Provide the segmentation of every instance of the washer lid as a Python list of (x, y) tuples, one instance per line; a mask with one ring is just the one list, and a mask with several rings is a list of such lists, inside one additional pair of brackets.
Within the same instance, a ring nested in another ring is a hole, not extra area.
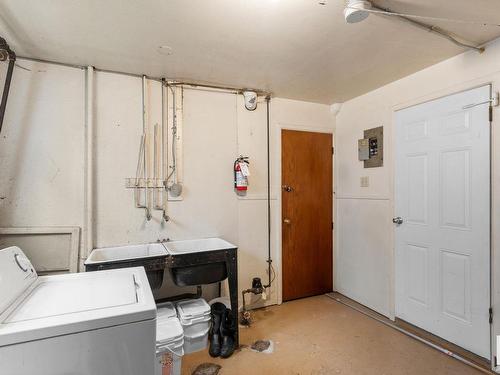
[(73, 278), (69, 279), (51, 278), (42, 279), (29, 294), (6, 319), (4, 323), (18, 322), (79, 312), (104, 309), (112, 307), (131, 305), (137, 303), (137, 297), (134, 279), (134, 275), (129, 273), (121, 273), (106, 275), (99, 273), (87, 275), (91, 277)]
[(156, 308), (144, 269), (140, 267), (93, 272), (40, 277), (17, 301), (14, 305), (1, 316), (0, 323), (0, 346), (50, 337), (58, 335), (75, 333), (156, 318)]

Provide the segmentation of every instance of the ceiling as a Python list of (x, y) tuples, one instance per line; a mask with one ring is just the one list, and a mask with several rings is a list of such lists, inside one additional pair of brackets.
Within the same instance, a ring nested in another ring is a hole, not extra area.
[[(92, 65), (98, 68), (174, 79), (268, 90), (276, 96), (329, 104), (347, 100), (462, 52), (460, 48), (439, 37), (388, 17), (372, 15), (363, 23), (347, 25), (343, 18), (344, 0), (328, 0), (325, 6), (315, 0), (47, 0), (43, 1), (21, 0), (0, 0), (0, 33), (20, 56), (81, 65)], [(377, 5), (408, 13), (494, 22), (500, 23), (500, 0), (377, 0)], [(500, 36), (500, 28), (442, 22), (437, 24), (473, 42), (483, 43)], [(172, 47), (172, 54), (159, 53), (159, 45)]]

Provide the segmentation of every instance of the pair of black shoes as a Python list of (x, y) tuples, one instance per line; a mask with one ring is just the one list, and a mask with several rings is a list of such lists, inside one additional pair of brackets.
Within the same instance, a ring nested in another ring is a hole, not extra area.
[(222, 303), (216, 302), (211, 306), (212, 324), (210, 332), (209, 354), (213, 357), (218, 357), (227, 358), (231, 356), (235, 349), (235, 325), (238, 322), (233, 322), (231, 310), (226, 308), (226, 306)]

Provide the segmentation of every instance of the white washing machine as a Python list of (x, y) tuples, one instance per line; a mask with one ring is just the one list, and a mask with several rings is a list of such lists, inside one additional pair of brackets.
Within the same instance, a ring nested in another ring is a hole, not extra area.
[(0, 250), (0, 375), (154, 375), (156, 335), (156, 305), (143, 267), (83, 273), (48, 276), (38, 276), (29, 260), (17, 246)]

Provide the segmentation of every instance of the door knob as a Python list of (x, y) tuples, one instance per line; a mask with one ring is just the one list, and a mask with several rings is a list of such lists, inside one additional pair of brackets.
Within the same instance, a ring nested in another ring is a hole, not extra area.
[(293, 188), (292, 187), (287, 185), (283, 185), (282, 187), (284, 191), (288, 192), (292, 192), (293, 190)]
[(282, 221), (286, 224), (290, 224), (291, 222), (291, 220), (287, 218), (286, 218)]
[(392, 222), (395, 224), (399, 225), (403, 224), (403, 219), (400, 217), (396, 217), (392, 219)]

